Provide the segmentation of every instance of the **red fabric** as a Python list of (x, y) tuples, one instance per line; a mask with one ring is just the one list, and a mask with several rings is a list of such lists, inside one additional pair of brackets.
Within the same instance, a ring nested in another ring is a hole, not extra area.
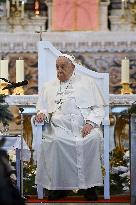
[(53, 4), (52, 21), (52, 30), (64, 31), (83, 30), (98, 30), (99, 20), (99, 0), (53, 0)]
[[(47, 203), (52, 202), (69, 203), (71, 202), (76, 203), (90, 203), (90, 201), (86, 201), (82, 196), (68, 196), (70, 197), (65, 197), (64, 199), (53, 201), (48, 201), (48, 199), (46, 198), (42, 199), (38, 199), (31, 197), (28, 199), (27, 198), (27, 203), (38, 203), (42, 202)], [(126, 196), (122, 195), (124, 196), (111, 196), (111, 199), (107, 200), (103, 199), (103, 197), (99, 197), (99, 199), (95, 202), (100, 203), (130, 203), (130, 196)]]

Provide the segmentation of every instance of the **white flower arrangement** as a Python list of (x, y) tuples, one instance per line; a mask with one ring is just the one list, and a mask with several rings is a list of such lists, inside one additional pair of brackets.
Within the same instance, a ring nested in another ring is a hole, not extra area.
[(126, 151), (124, 156), (123, 157), (124, 160), (129, 160), (129, 151), (130, 150)]
[[(112, 185), (116, 186), (115, 185), (119, 186), (118, 182), (120, 182), (120, 191), (122, 188), (122, 191), (126, 192), (130, 190), (130, 160), (129, 151), (128, 151), (124, 152), (124, 153), (122, 157), (122, 159), (120, 159), (120, 161), (114, 161), (114, 166), (111, 167), (111, 174), (112, 178), (111, 181), (111, 185)], [(121, 165), (119, 165), (120, 163), (121, 162)]]
[(130, 175), (130, 171), (124, 173), (119, 175), (120, 177), (124, 178), (125, 177), (129, 177)]
[(117, 173), (118, 174), (120, 172), (127, 172), (128, 171), (128, 167), (123, 166), (119, 166), (117, 167), (112, 167), (112, 171), (113, 173)]
[(15, 150), (10, 150), (8, 151), (9, 159), (11, 162), (16, 162), (16, 155)]

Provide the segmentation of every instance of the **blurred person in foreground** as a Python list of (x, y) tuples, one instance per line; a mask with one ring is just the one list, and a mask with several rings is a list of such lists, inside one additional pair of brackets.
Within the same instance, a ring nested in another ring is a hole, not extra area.
[(39, 95), (37, 106), (37, 113), (35, 120), (39, 123), (43, 122), (44, 120), (48, 122), (45, 129), (43, 129), (43, 134), (40, 152), (40, 155), (37, 166), (36, 183), (49, 190), (48, 200), (56, 200), (67, 196), (67, 190), (75, 190), (84, 189), (84, 196), (86, 200), (97, 200), (97, 195), (95, 187), (103, 185), (103, 180), (101, 166), (101, 160), (103, 136), (100, 127), (104, 114), (104, 100), (94, 80), (90, 77), (86, 75), (77, 73), (76, 68), (76, 64), (73, 58), (66, 54), (62, 54), (57, 58), (56, 63), (57, 79), (54, 81), (45, 83), (42, 91)]
[(5, 139), (3, 138), (1, 139), (0, 140), (0, 205), (25, 205), (24, 199), (22, 198), (21, 197), (18, 189), (16, 185), (15, 176), (14, 170), (12, 168), (9, 162), (9, 157), (7, 153), (2, 147), (4, 145), (5, 141)]

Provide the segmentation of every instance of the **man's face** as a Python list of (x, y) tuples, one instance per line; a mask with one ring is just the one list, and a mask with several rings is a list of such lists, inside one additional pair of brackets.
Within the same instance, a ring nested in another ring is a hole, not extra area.
[(58, 57), (56, 61), (56, 62), (57, 78), (61, 81), (63, 82), (64, 81), (68, 80), (71, 76), (73, 72), (74, 68), (74, 66), (70, 60), (65, 57)]

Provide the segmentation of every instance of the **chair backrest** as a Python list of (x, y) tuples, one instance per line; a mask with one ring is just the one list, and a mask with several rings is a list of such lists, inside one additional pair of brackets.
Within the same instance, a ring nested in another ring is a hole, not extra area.
[[(38, 92), (40, 92), (42, 88), (44, 83), (48, 81), (52, 80), (56, 78), (56, 61), (57, 57), (62, 53), (54, 47), (49, 41), (40, 41), (38, 44)], [(107, 73), (100, 73), (90, 70), (79, 64), (77, 64), (76, 67), (78, 71), (78, 72), (83, 73), (90, 76), (95, 79), (95, 83), (96, 82), (103, 97), (105, 101), (106, 106), (105, 107), (105, 113), (106, 111), (104, 122), (103, 120), (103, 124), (107, 124), (106, 123), (109, 119), (108, 120), (109, 112), (107, 108), (107, 107), (109, 104), (109, 74)]]

